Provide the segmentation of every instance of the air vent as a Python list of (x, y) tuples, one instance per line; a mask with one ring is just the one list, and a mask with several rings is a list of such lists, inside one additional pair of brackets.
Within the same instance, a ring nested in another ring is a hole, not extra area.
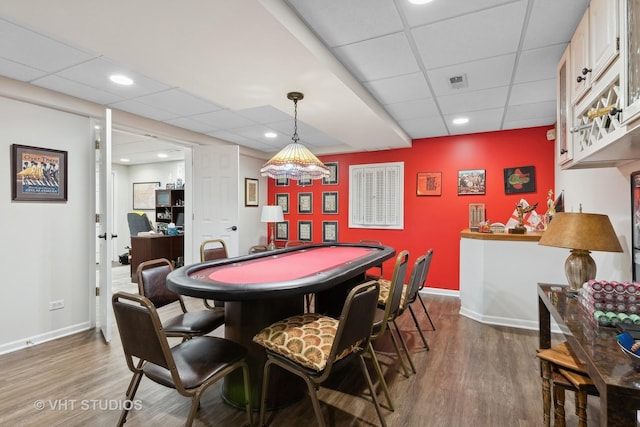
[(449, 77), (449, 84), (452, 89), (458, 89), (467, 88), (468, 86), (466, 74), (463, 74), (455, 76)]

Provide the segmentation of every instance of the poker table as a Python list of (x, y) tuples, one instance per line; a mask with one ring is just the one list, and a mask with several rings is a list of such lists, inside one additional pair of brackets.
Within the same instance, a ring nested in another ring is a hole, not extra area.
[[(336, 317), (340, 315), (345, 298), (351, 288), (364, 281), (365, 272), (370, 268), (381, 264), (395, 255), (395, 249), (385, 246), (352, 243), (354, 244), (312, 244), (189, 265), (176, 269), (168, 275), (167, 284), (170, 289), (182, 295), (212, 300), (225, 301), (225, 338), (238, 342), (248, 348), (252, 390), (252, 405), (257, 410), (261, 394), (262, 371), (266, 358), (265, 349), (252, 341), (253, 336), (263, 328), (276, 321), (304, 312), (304, 294), (315, 294), (315, 311)], [(267, 401), (268, 410), (283, 407), (304, 396), (305, 390), (304, 382), (297, 377), (282, 370), (274, 370), (270, 375), (270, 388)], [(241, 373), (233, 373), (225, 378), (222, 393), (223, 399), (233, 405), (243, 409), (244, 394)]]

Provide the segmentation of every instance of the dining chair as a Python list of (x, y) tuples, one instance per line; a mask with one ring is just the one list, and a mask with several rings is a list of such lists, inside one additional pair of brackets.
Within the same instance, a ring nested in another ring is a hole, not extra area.
[(404, 303), (404, 307), (408, 308), (417, 330), (426, 349), (431, 350), (422, 330), (420, 323), (412, 307), (412, 306), (418, 299), (423, 307), (425, 313), (432, 327), (432, 330), (436, 330), (434, 324), (421, 298), (419, 291), (424, 287), (434, 253), (433, 248), (430, 248), (425, 255), (425, 260), (417, 284), (416, 282), (417, 288), (410, 288), (406, 295)]
[[(287, 241), (285, 244), (285, 248), (301, 246), (304, 246), (310, 244), (311, 242), (297, 240), (293, 240), (291, 241)], [(311, 294), (305, 294), (305, 302), (306, 312), (311, 312), (311, 307), (314, 297), (314, 293), (309, 293)]]
[[(200, 246), (200, 261), (202, 262), (228, 258), (228, 253), (226, 243), (221, 239), (209, 239), (203, 241)], [(206, 299), (203, 299), (204, 306), (210, 309), (215, 309), (222, 310), (224, 307), (224, 301), (216, 301), (210, 302)]]
[(203, 310), (188, 312), (182, 296), (170, 290), (166, 284), (167, 275), (173, 270), (171, 262), (163, 258), (143, 262), (137, 267), (138, 286), (139, 294), (149, 299), (156, 309), (176, 302), (180, 305), (182, 313), (163, 322), (163, 328), (168, 337), (182, 337), (185, 341), (195, 336), (205, 335), (224, 324), (224, 310)]
[[(425, 272), (423, 280), (416, 295), (417, 299), (420, 303), (433, 331), (437, 330), (436, 329), (435, 325), (420, 294), (420, 290), (424, 289), (430, 268), (431, 262), (433, 255), (433, 249), (429, 249), (427, 253), (428, 258)], [(415, 320), (415, 313), (411, 308), (411, 312)], [(417, 319), (416, 324), (418, 327)], [(419, 328), (421, 332), (422, 330)]]
[(382, 426), (386, 426), (370, 375), (367, 369), (363, 354), (368, 351), (379, 289), (375, 280), (354, 287), (348, 294), (339, 319), (315, 313), (307, 313), (286, 318), (263, 329), (253, 338), (254, 342), (265, 347), (267, 354), (267, 361), (264, 366), (259, 421), (258, 425), (263, 427), (270, 370), (272, 366), (277, 366), (302, 378), (306, 383), (318, 424), (323, 427), (325, 424), (317, 394), (320, 385), (326, 381), (333, 372), (349, 366), (354, 359), (358, 359), (362, 374), (366, 381), (378, 416)]
[(394, 410), (392, 399), (372, 343), (382, 337), (388, 329), (390, 337), (401, 365), (407, 378), (409, 373), (403, 359), (396, 339), (392, 331), (387, 325), (397, 317), (403, 290), (403, 286), (406, 275), (409, 256), (409, 252), (406, 249), (397, 254), (391, 281), (389, 287), (389, 296), (383, 308), (377, 307), (375, 315), (371, 338), (369, 345), (370, 354), (375, 369), (379, 377), (380, 383), (388, 403), (390, 409)]
[(573, 391), (575, 395), (575, 411), (579, 421), (579, 427), (587, 427), (587, 415), (586, 408), (588, 395), (599, 396), (599, 392), (589, 377), (584, 366), (572, 353), (566, 341), (547, 349), (538, 350), (537, 356), (540, 360), (541, 364), (543, 407), (543, 425), (550, 427), (550, 419), (551, 398), (553, 395), (554, 419), (554, 425), (564, 427), (566, 423), (564, 406), (566, 390)]
[[(367, 270), (364, 277), (368, 280), (377, 280), (383, 278), (383, 264), (379, 264), (378, 266), (375, 266)], [(358, 242), (364, 244), (370, 244), (375, 245), (382, 246), (381, 240), (369, 239), (363, 239)]]
[[(199, 407), (202, 394), (212, 385), (233, 371), (241, 368), (244, 381), (245, 407), (248, 424), (252, 425), (252, 416), (250, 402), (249, 370), (246, 362), (247, 350), (239, 344), (223, 338), (207, 336), (194, 337), (173, 347), (169, 346), (166, 334), (154, 305), (147, 297), (118, 291), (112, 298), (112, 305), (128, 368), (133, 374), (126, 392), (126, 401), (132, 403), (143, 375), (161, 385), (175, 389), (180, 394), (192, 399), (190, 410), (185, 426), (191, 426)], [(125, 422), (132, 405), (124, 405), (117, 425), (122, 426)]]

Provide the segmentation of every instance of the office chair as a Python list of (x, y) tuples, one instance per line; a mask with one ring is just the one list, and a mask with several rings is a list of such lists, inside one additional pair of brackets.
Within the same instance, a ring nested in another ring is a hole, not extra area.
[(166, 282), (167, 275), (173, 270), (171, 262), (165, 258), (146, 261), (138, 265), (137, 271), (139, 294), (149, 299), (156, 309), (175, 302), (180, 304), (183, 313), (163, 322), (163, 328), (168, 337), (182, 337), (185, 341), (195, 336), (205, 335), (224, 324), (224, 310), (204, 310), (188, 312), (184, 302), (182, 296), (168, 289)]
[[(247, 420), (251, 426), (252, 419), (250, 400), (249, 370), (246, 362), (247, 350), (239, 344), (223, 338), (207, 336), (194, 337), (171, 348), (154, 304), (146, 297), (117, 291), (112, 298), (112, 304), (127, 364), (133, 375), (126, 392), (127, 401), (132, 402), (143, 375), (157, 383), (177, 390), (180, 395), (193, 398), (185, 426), (191, 426), (199, 406), (202, 394), (213, 384), (235, 370), (242, 369), (244, 384)], [(123, 426), (132, 405), (123, 405), (123, 409), (117, 425)]]
[(142, 212), (128, 212), (127, 215), (127, 219), (130, 231), (130, 236), (137, 236), (139, 232), (147, 232), (153, 230), (151, 223), (146, 213)]
[[(382, 426), (386, 425), (363, 355), (369, 347), (378, 294), (378, 286), (373, 280), (353, 288), (348, 295), (339, 319), (313, 313), (308, 313), (284, 319), (265, 328), (252, 339), (266, 349), (268, 359), (264, 366), (259, 421), (258, 425), (263, 427), (270, 369), (273, 364), (302, 378), (306, 383), (318, 424), (323, 427), (325, 424), (317, 394), (320, 385), (325, 382), (334, 371), (348, 366), (354, 358), (358, 359), (362, 373), (367, 383), (374, 405)], [(293, 348), (286, 345), (288, 341), (287, 337), (303, 344), (300, 348)]]

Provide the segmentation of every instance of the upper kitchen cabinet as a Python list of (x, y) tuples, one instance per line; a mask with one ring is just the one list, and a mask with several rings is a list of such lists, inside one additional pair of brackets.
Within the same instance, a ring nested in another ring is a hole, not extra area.
[(557, 113), (556, 146), (556, 157), (558, 164), (562, 165), (572, 160), (572, 153), (571, 134), (569, 133), (571, 112), (570, 85), (569, 62), (571, 45), (569, 45), (566, 49), (560, 61), (557, 71)]
[(587, 9), (574, 34), (571, 40), (570, 59), (570, 73), (572, 80), (572, 86), (571, 95), (573, 105), (580, 100), (590, 88), (591, 74), (591, 70), (589, 60), (589, 10)]
[(640, 0), (623, 0), (623, 35), (622, 39), (623, 63), (622, 71), (623, 77), (623, 112), (622, 114), (624, 123), (628, 123), (637, 118), (640, 111)]

